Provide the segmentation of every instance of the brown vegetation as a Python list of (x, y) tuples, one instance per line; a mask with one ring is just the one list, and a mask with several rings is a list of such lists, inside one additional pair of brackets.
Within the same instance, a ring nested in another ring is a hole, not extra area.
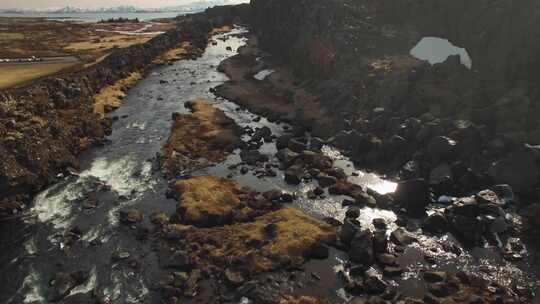
[(105, 87), (101, 89), (99, 93), (94, 96), (94, 113), (99, 115), (103, 118), (105, 114), (121, 106), (121, 101), (126, 95), (126, 91), (139, 80), (142, 78), (141, 73), (137, 72), (134, 72), (125, 78), (119, 80), (113, 84)]
[(226, 156), (236, 148), (240, 142), (240, 137), (241, 131), (232, 119), (228, 118), (221, 110), (215, 108), (201, 99), (186, 103), (186, 107), (190, 108), (194, 113), (190, 115), (177, 114), (173, 115), (174, 120), (170, 137), (163, 149), (165, 159), (164, 168), (171, 173), (175, 174), (184, 170), (190, 170), (199, 167), (203, 167), (211, 163), (217, 163), (225, 160)]

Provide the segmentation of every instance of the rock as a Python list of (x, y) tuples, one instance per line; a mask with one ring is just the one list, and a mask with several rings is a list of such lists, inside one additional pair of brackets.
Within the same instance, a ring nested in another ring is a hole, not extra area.
[(257, 165), (257, 163), (262, 162), (267, 162), (268, 160), (268, 156), (262, 154), (257, 150), (242, 150), (240, 153), (241, 160), (247, 164), (253, 166)]
[(288, 143), (288, 148), (292, 151), (297, 153), (301, 153), (303, 151), (307, 149), (306, 144), (294, 138), (292, 139), (290, 139)]
[(385, 291), (387, 287), (387, 283), (377, 276), (375, 275), (367, 275), (367, 276), (364, 281), (364, 286), (366, 293), (371, 294), (381, 294)]
[(245, 281), (245, 280), (241, 273), (237, 271), (234, 271), (228, 268), (229, 269), (226, 269), (224, 275), (225, 273), (226, 282), (232, 286), (232, 287), (236, 287), (242, 285)]
[(350, 248), (348, 254), (352, 261), (366, 265), (371, 265), (374, 261), (373, 238), (373, 232), (367, 229), (360, 231), (356, 232), (350, 244)]
[(451, 227), (457, 231), (461, 237), (470, 242), (475, 243), (481, 238), (482, 231), (482, 225), (476, 217), (468, 217), (463, 215), (457, 214), (453, 214), (449, 217), (448, 217)]
[(429, 143), (427, 149), (430, 157), (436, 160), (446, 160), (451, 159), (455, 157), (457, 142), (447, 137), (441, 136), (437, 136), (432, 139)]
[(443, 298), (448, 296), (454, 293), (456, 288), (452, 288), (449, 284), (443, 283), (430, 283), (432, 284), (428, 284), (428, 291), (432, 294), (440, 298)]
[(271, 190), (263, 193), (263, 197), (273, 202), (278, 203), (291, 203), (294, 199), (294, 195), (278, 190)]
[(138, 210), (134, 209), (129, 210), (125, 211), (120, 211), (120, 221), (123, 223), (128, 224), (132, 224), (139, 223), (143, 221), (144, 217), (143, 213)]
[(431, 202), (431, 195), (428, 183), (424, 179), (418, 178), (420, 179), (414, 179), (403, 181), (398, 183), (397, 188), (394, 194), (395, 200), (405, 208), (409, 214), (413, 216), (417, 216), (425, 214), (425, 209), (427, 205)]
[(387, 225), (385, 220), (382, 218), (374, 218), (372, 222), (374, 227), (377, 229), (386, 229)]
[(304, 170), (301, 166), (297, 165), (288, 168), (285, 172), (285, 180), (288, 184), (297, 185), (301, 183), (304, 176)]
[(374, 232), (374, 237), (373, 241), (374, 247), (374, 251), (377, 253), (387, 253), (388, 251), (388, 239), (385, 230), (378, 230)]
[(341, 227), (339, 236), (340, 240), (343, 244), (349, 245), (352, 240), (357, 232), (360, 231), (360, 223), (356, 220), (348, 218), (347, 217), (344, 221), (343, 225)]
[(385, 266), (383, 269), (383, 273), (387, 276), (398, 276), (402, 274), (403, 272), (403, 268), (396, 266)]
[(116, 262), (127, 259), (130, 257), (130, 253), (126, 251), (117, 251), (113, 253), (112, 258), (111, 258), (113, 262)]
[(152, 224), (161, 226), (166, 225), (169, 221), (169, 216), (166, 214), (162, 212), (155, 212), (157, 213), (153, 213), (150, 218)]
[(181, 251), (180, 250), (172, 253), (165, 261), (165, 266), (169, 268), (179, 269), (183, 270), (187, 270), (191, 269), (192, 263), (187, 252)]
[(433, 233), (444, 233), (448, 231), (449, 227), (449, 225), (445, 215), (444, 214), (439, 212), (435, 212), (427, 217), (424, 221), (422, 225), (422, 228), (426, 231)]
[(540, 230), (540, 203), (536, 203), (526, 207), (523, 213), (523, 215), (524, 221), (528, 230)]
[(393, 266), (397, 265), (397, 257), (394, 255), (393, 254), (381, 253), (382, 254), (377, 254), (377, 260), (380, 264), (385, 265)]
[(266, 126), (263, 127), (258, 129), (254, 132), (254, 133), (251, 138), (251, 140), (257, 142), (263, 139), (265, 140), (263, 141), (268, 141), (272, 135), (271, 129)]
[(489, 204), (502, 205), (505, 203), (504, 202), (500, 200), (498, 196), (494, 191), (488, 190), (484, 190), (479, 192), (475, 195), (475, 197), (476, 201), (480, 204)]
[(515, 200), (515, 196), (513, 190), (511, 186), (506, 184), (501, 184), (493, 186), (493, 189), (500, 199), (501, 198), (504, 202), (505, 203), (513, 203)]
[(493, 164), (489, 171), (489, 173), (496, 183), (504, 184), (508, 184), (517, 192), (526, 192), (531, 190), (539, 182), (540, 172), (534, 156), (531, 152), (518, 152), (508, 157)]
[(346, 212), (345, 217), (351, 219), (357, 219), (360, 215), (360, 210), (357, 208), (349, 208)]
[(429, 183), (432, 185), (437, 185), (449, 179), (452, 179), (452, 171), (449, 165), (445, 163), (443, 163), (433, 169), (430, 173)]
[(282, 150), (286, 148), (288, 148), (289, 142), (294, 136), (291, 134), (286, 134), (277, 138), (276, 143), (277, 150)]
[(167, 280), (171, 280), (170, 285), (171, 285), (177, 288), (182, 288), (188, 280), (189, 278), (189, 274), (186, 272), (174, 272), (172, 276), (172, 278), (167, 278)]
[(307, 250), (306, 255), (307, 257), (315, 259), (325, 259), (329, 257), (329, 248), (327, 245), (320, 242), (316, 242)]
[(391, 233), (390, 238), (395, 244), (402, 246), (406, 246), (412, 243), (417, 241), (417, 239), (412, 235), (402, 228), (398, 228)]
[(288, 167), (294, 164), (294, 163), (299, 156), (299, 154), (294, 152), (287, 148), (285, 149), (279, 150), (277, 154), (276, 155), (279, 160), (286, 166), (284, 167)]
[(445, 281), (447, 276), (445, 272), (437, 271), (424, 271), (423, 273), (423, 277), (426, 282), (431, 283), (436, 283)]
[[(345, 180), (347, 179), (347, 175), (343, 169), (341, 168), (334, 167), (325, 171), (327, 174), (336, 178), (339, 180)], [(330, 160), (329, 160), (330, 162), (332, 161)]]
[(317, 177), (318, 181), (320, 186), (325, 188), (335, 184), (337, 183), (337, 178), (335, 177), (324, 174), (319, 174)]
[(51, 291), (49, 297), (51, 301), (56, 302), (60, 301), (70, 293), (76, 286), (80, 285), (86, 281), (88, 277), (88, 273), (81, 271), (77, 271), (70, 273), (60, 272), (55, 274), (54, 278), (50, 281)]
[(301, 157), (305, 165), (319, 170), (324, 171), (330, 172), (329, 169), (333, 167), (332, 166), (333, 162), (331, 158), (321, 153), (314, 152), (312, 151), (305, 150), (301, 152)]
[(320, 138), (316, 137), (312, 137), (310, 141), (310, 149), (315, 150), (319, 150), (325, 145), (325, 141)]

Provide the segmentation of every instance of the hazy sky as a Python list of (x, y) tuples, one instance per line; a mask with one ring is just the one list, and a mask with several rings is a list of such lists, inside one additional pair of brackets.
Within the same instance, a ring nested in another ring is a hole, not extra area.
[(172, 6), (197, 2), (196, 0), (0, 0), (0, 8), (42, 8), (59, 7), (72, 6), (85, 8), (108, 7), (123, 5), (132, 5), (143, 8), (154, 8), (166, 6)]

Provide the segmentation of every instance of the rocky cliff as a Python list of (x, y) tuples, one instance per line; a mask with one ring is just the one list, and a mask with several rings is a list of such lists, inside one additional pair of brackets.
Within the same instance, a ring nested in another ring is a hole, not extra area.
[[(326, 114), (324, 121), (309, 121), (304, 124), (321, 137), (332, 138), (360, 162), (368, 165), (381, 164), (386, 167), (391, 163), (392, 173), (400, 167), (403, 176), (421, 176), (437, 180), (436, 176), (451, 176), (465, 186), (470, 186), (463, 174), (473, 172), (475, 183), (507, 182), (521, 191), (531, 192), (538, 184), (540, 175), (535, 145), (540, 144), (540, 105), (537, 84), (540, 77), (540, 61), (536, 55), (540, 50), (540, 5), (533, 1), (477, 1), (359, 0), (351, 1), (295, 0), (252, 0), (252, 22), (260, 47), (273, 55), (274, 61), (292, 67), (301, 87), (315, 95)], [(461, 65), (458, 57), (449, 57), (447, 61), (432, 66), (409, 55), (411, 49), (422, 37), (433, 36), (448, 39), (457, 46), (466, 48), (472, 59), (472, 70)], [(459, 161), (464, 171), (448, 165)]]
[(18, 209), (31, 198), (32, 194), (54, 181), (57, 174), (78, 166), (77, 156), (87, 147), (101, 142), (110, 131), (110, 120), (101, 120), (93, 111), (93, 96), (104, 87), (126, 77), (132, 72), (141, 71), (150, 66), (157, 56), (185, 41), (189, 42), (196, 49), (204, 49), (207, 43), (208, 35), (212, 28), (230, 24), (236, 19), (236, 9), (218, 7), (208, 12), (179, 18), (176, 28), (154, 38), (146, 43), (115, 51), (98, 64), (78, 72), (46, 78), (20, 88), (0, 91), (0, 179), (0, 213), (9, 214)]

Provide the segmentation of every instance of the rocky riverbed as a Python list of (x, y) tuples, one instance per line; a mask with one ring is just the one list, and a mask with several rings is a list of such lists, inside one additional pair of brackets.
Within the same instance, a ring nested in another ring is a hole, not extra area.
[[(258, 38), (240, 26), (230, 32), (213, 36), (201, 57), (178, 61), (151, 70), (145, 78), (128, 90), (120, 108), (109, 114), (112, 132), (102, 146), (92, 148), (82, 155), (79, 170), (70, 170), (57, 177), (58, 181), (37, 195), (30, 209), (3, 229), (2, 272), (10, 274), (1, 278), (0, 301), (10, 303), (434, 303), (535, 303), (538, 299), (538, 250), (534, 232), (538, 227), (538, 209), (530, 190), (535, 185), (536, 147), (528, 145), (513, 154), (485, 150), (490, 144), (476, 124), (458, 124), (430, 116), (394, 117), (395, 112), (383, 107), (371, 108), (360, 117), (338, 116), (315, 87), (321, 80), (302, 78), (273, 54), (260, 49)], [(444, 66), (431, 68), (404, 56), (399, 60), (407, 67), (422, 66), (435, 75), (440, 68), (450, 75), (464, 72), (459, 65), (451, 72)], [(375, 68), (382, 82), (402, 74), (388, 73), (382, 60)], [(496, 163), (476, 166), (463, 156), (479, 154)], [(493, 167), (492, 175), (478, 174), (487, 167)]]

